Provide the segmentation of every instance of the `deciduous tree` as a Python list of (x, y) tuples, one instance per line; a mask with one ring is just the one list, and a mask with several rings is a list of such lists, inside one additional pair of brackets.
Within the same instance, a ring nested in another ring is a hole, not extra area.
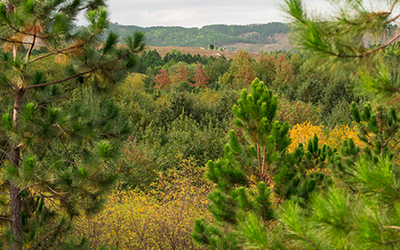
[(241, 50), (240, 50), (238, 54), (234, 57), (230, 67), (230, 69), (229, 73), (236, 78), (234, 79), (247, 85), (250, 85), (256, 76), (257, 76), (255, 70), (255, 62), (254, 60), (247, 51)]
[(195, 74), (193, 78), (193, 82), (194, 82), (192, 85), (193, 87), (204, 88), (207, 86), (209, 77), (205, 75), (205, 70), (204, 72), (203, 66), (200, 62), (199, 64), (198, 62), (197, 67)]
[(162, 88), (166, 86), (169, 86), (172, 82), (170, 77), (168, 73), (165, 69), (162, 69), (160, 72), (160, 74), (156, 76), (155, 84), (156, 82), (155, 88), (159, 88), (158, 89)]

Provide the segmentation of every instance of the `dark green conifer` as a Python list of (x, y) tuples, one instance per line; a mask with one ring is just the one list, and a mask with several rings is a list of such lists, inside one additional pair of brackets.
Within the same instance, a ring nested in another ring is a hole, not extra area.
[[(325, 186), (329, 179), (323, 171), (326, 153), (326, 149), (319, 148), (317, 137), (308, 144), (308, 149), (304, 150), (302, 145), (293, 153), (288, 153), (287, 148), (290, 143), (288, 133), (290, 125), (286, 122), (282, 124), (275, 119), (278, 102), (277, 97), (272, 94), (261, 81), (255, 79), (252, 84), (252, 94), (242, 91), (241, 98), (233, 108), (235, 119), (234, 123), (237, 129), (229, 132), (229, 141), (224, 148), (224, 158), (208, 162), (207, 178), (215, 184), (215, 191), (209, 194), (209, 207), (215, 221), (213, 225), (202, 219), (196, 220), (192, 236), (195, 241), (212, 249), (241, 249), (251, 241), (257, 241), (261, 238), (266, 239), (266, 231), (273, 230), (276, 223), (275, 209), (284, 201), (290, 199), (305, 207), (310, 194), (314, 190)], [(308, 173), (312, 169), (316, 172)]]
[[(71, 228), (71, 219), (83, 212), (89, 214), (99, 211), (104, 200), (103, 194), (111, 188), (116, 178), (116, 166), (119, 149), (118, 142), (129, 134), (131, 127), (121, 115), (117, 107), (105, 97), (97, 97), (95, 93), (111, 91), (110, 87), (118, 83), (135, 64), (135, 54), (144, 49), (143, 34), (139, 33), (127, 38), (125, 47), (120, 48), (116, 47), (119, 37), (111, 32), (102, 44), (99, 38), (108, 26), (108, 14), (104, 0), (9, 0), (0, 2), (0, 45), (3, 51), (0, 57), (0, 84), (2, 95), (0, 130), (1, 160), (1, 190), (0, 219), (6, 229), (0, 244), (7, 249), (19, 249), (31, 247), (35, 249), (60, 248), (71, 244), (63, 245), (62, 234)], [(53, 63), (62, 62), (67, 65), (60, 64), (56, 80), (46, 70), (41, 63), (53, 59)], [(75, 27), (74, 23), (80, 13), (84, 14), (89, 24), (87, 27)], [(31, 51), (37, 46), (45, 46), (44, 54), (33, 56)], [(84, 246), (83, 241), (76, 246)]]

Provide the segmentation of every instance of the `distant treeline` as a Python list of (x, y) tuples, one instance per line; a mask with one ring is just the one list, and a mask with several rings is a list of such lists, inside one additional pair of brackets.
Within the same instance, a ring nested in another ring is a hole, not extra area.
[(134, 31), (143, 31), (146, 35), (146, 41), (149, 46), (181, 46), (206, 47), (211, 44), (221, 47), (221, 46), (240, 42), (258, 44), (271, 44), (275, 43), (273, 36), (278, 33), (286, 34), (290, 31), (287, 25), (282, 23), (274, 22), (275, 23), (244, 25), (211, 25), (200, 28), (168, 27), (151, 27), (145, 28), (131, 25), (127, 26), (114, 23), (110, 23), (109, 31), (113, 31), (123, 38)]

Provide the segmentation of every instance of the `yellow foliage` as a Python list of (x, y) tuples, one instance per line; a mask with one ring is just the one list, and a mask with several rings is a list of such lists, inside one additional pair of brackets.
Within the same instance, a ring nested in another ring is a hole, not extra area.
[(84, 236), (90, 240), (92, 249), (96, 249), (102, 245), (112, 246), (119, 249), (200, 249), (193, 245), (190, 235), (196, 217), (204, 217), (211, 222), (212, 217), (207, 208), (207, 195), (211, 187), (203, 178), (205, 169), (201, 168), (195, 168), (189, 160), (182, 160), (178, 170), (171, 170), (159, 174), (159, 181), (153, 184), (154, 189), (147, 193), (136, 190), (118, 192), (110, 196), (105, 209), (100, 214), (90, 217), (80, 217), (76, 223), (76, 236)]
[(203, 91), (202, 91), (198, 94), (199, 100), (200, 103), (204, 103), (208, 105), (211, 104), (215, 105), (215, 104), (219, 102), (221, 98), (221, 96), (220, 92), (207, 88)]
[[(158, 98), (154, 101), (154, 105), (156, 109), (159, 109), (165, 106), (166, 107), (170, 107), (171, 105), (170, 97), (169, 99), (168, 96), (162, 95), (162, 96)], [(160, 93), (155, 93), (156, 96), (160, 95), (158, 94)]]
[(144, 85), (143, 79), (145, 76), (144, 74), (136, 73), (132, 73), (125, 79), (124, 84), (123, 82), (124, 87), (130, 87), (128, 88), (139, 90), (143, 89)]
[(313, 125), (308, 121), (303, 123), (295, 125), (289, 130), (289, 134), (292, 141), (288, 148), (289, 152), (293, 152), (297, 147), (299, 143), (303, 143), (303, 145), (307, 145), (308, 141), (314, 137), (314, 134), (317, 134), (321, 146), (325, 144), (333, 148), (337, 148), (340, 146), (344, 139), (351, 138), (354, 140), (356, 146), (362, 147), (364, 145), (358, 137), (356, 129), (354, 125), (351, 126), (345, 125), (333, 127), (328, 127)]

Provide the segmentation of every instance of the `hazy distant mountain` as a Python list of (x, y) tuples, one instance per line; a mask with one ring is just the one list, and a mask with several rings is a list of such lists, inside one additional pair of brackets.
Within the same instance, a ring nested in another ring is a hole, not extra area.
[[(110, 24), (109, 30), (118, 34), (123, 38), (134, 31), (145, 31), (147, 44), (151, 46), (179, 46), (202, 47), (207, 48), (211, 43), (217, 47), (227, 49), (231, 51), (240, 48), (244, 48), (248, 50), (263, 50), (262, 48), (272, 47), (276, 49), (287, 49), (287, 42), (286, 35), (289, 31), (288, 25), (282, 23), (274, 22), (275, 23), (244, 25), (210, 25), (199, 28), (167, 27), (150, 27), (146, 28), (130, 25), (121, 25), (114, 23)], [(274, 46), (279, 44), (280, 42), (282, 46)], [(259, 51), (251, 51), (256, 53)]]

